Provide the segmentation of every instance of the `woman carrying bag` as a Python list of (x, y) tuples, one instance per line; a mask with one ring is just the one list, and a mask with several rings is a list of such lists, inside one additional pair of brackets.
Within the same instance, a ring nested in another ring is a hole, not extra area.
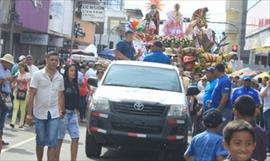
[(25, 63), (21, 62), (20, 64), (19, 62), (19, 70), (16, 76), (14, 92), (14, 104), (12, 116), (12, 120), (10, 125), (13, 129), (15, 126), (18, 112), (20, 109), (20, 119), (19, 128), (23, 128), (25, 119), (26, 111), (26, 103), (27, 93), (29, 88), (30, 78), (31, 80), (31, 75), (28, 70), (27, 65), (26, 67)]

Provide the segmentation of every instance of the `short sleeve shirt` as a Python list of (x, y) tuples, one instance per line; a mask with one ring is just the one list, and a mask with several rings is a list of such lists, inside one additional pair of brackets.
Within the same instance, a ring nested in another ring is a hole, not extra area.
[(259, 93), (260, 92), (255, 89), (250, 87), (246, 87), (242, 86), (243, 87), (235, 88), (232, 93), (231, 99), (232, 105), (235, 102), (238, 97), (243, 96), (248, 96), (252, 97), (256, 104), (257, 105), (261, 105), (262, 103)]
[(133, 48), (133, 44), (128, 42), (129, 41), (124, 40), (122, 41), (120, 41), (116, 46), (116, 50), (120, 51), (122, 53), (131, 60), (135, 60), (135, 56), (134, 58), (135, 52), (136, 52), (134, 46)]
[(34, 115), (37, 119), (46, 120), (47, 118), (47, 113), (50, 112), (52, 120), (53, 118), (57, 118), (59, 117), (58, 98), (59, 92), (64, 91), (64, 81), (62, 75), (58, 72), (56, 72), (52, 80), (50, 80), (50, 79), (44, 68), (44, 69), (40, 70), (33, 74), (33, 76), (31, 80), (30, 87), (33, 88), (37, 89), (37, 92), (34, 101), (33, 111)]
[(204, 109), (205, 111), (208, 110), (207, 107), (207, 103), (210, 99), (211, 101), (211, 98), (212, 94), (217, 82), (216, 78), (215, 80), (214, 80), (207, 82), (205, 90), (204, 101), (204, 105), (205, 109)]
[(215, 88), (213, 90), (212, 97), (211, 95), (212, 101), (212, 105), (211, 103), (212, 108), (217, 108), (219, 105), (222, 98), (222, 95), (225, 94), (229, 94), (229, 98), (224, 108), (228, 108), (227, 109), (231, 108), (230, 93), (231, 95), (231, 82), (226, 74), (222, 76), (217, 79), (217, 82)]
[[(0, 89), (1, 87), (0, 91), (3, 92), (7, 93), (11, 93), (11, 88), (10, 84), (11, 82), (6, 80), (5, 79), (1, 85), (0, 83)], [(2, 80), (6, 78), (11, 76), (11, 73), (9, 69), (4, 69), (3, 65), (0, 63), (0, 79), (2, 79)]]
[(270, 87), (262, 87), (261, 91), (262, 93), (265, 89), (266, 91), (266, 95), (263, 99), (263, 103), (264, 101), (263, 106), (263, 111), (266, 112), (268, 110), (270, 110)]
[(208, 131), (206, 131), (197, 135), (192, 139), (191, 143), (188, 148), (186, 153), (190, 156), (194, 158), (194, 161), (215, 161), (218, 156), (228, 157), (226, 156), (229, 154), (227, 150), (224, 147), (222, 143), (223, 139), (223, 137), (215, 133)]

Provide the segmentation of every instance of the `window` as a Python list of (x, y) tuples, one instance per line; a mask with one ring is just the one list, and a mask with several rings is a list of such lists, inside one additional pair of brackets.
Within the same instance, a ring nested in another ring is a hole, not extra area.
[(106, 8), (111, 9), (117, 10), (121, 10), (123, 5), (123, 0), (103, 0), (104, 4), (106, 7)]
[(112, 65), (107, 74), (103, 83), (103, 85), (112, 86), (119, 86), (135, 88), (143, 88), (147, 89), (160, 90), (178, 92), (182, 92), (179, 76), (175, 70), (159, 68), (141, 66), (125, 65)]

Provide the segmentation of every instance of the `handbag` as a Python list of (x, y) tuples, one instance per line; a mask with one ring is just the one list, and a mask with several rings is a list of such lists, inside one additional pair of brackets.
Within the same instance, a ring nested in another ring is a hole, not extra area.
[(21, 90), (19, 89), (17, 90), (16, 99), (21, 100), (25, 100), (26, 99), (27, 91), (25, 90)]

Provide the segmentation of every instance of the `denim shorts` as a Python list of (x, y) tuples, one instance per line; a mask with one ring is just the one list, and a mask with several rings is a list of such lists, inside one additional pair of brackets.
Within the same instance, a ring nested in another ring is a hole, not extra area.
[(66, 110), (66, 112), (63, 119), (60, 119), (60, 123), (58, 133), (58, 139), (64, 139), (66, 132), (68, 131), (69, 134), (72, 139), (76, 139), (79, 138), (80, 134), (79, 135), (79, 130), (78, 117), (76, 112), (72, 111)]
[(57, 118), (53, 119), (49, 118), (46, 120), (42, 120), (35, 118), (36, 139), (36, 141), (37, 145), (42, 147), (47, 146), (51, 148), (56, 148), (58, 145), (58, 141), (57, 137), (59, 125), (59, 118)]

